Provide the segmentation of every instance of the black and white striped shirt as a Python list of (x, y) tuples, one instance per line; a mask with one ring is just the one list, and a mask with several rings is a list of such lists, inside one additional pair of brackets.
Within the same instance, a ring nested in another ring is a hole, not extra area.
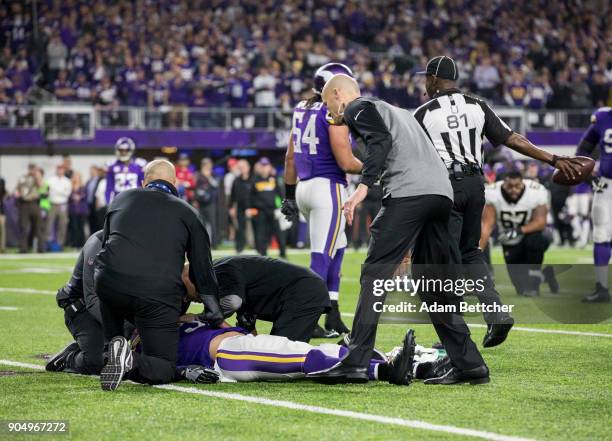
[(505, 143), (512, 131), (490, 108), (483, 100), (463, 93), (458, 89), (453, 88), (438, 93), (428, 102), (421, 106), (415, 111), (414, 115), (433, 143), (440, 156), (449, 169), (454, 162), (476, 165), (482, 167), (483, 157), (483, 139), (484, 135), (495, 146)]

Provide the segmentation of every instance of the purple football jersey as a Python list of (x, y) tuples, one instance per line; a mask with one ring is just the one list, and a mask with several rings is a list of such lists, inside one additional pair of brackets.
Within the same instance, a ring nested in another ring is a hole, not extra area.
[(245, 330), (239, 327), (223, 328), (211, 328), (207, 325), (202, 323), (194, 322), (180, 325), (179, 343), (176, 366), (198, 365), (213, 369), (214, 364), (210, 356), (209, 349), (210, 344), (215, 336), (229, 332), (239, 332), (245, 334), (249, 333)]
[[(591, 124), (586, 133), (584, 134), (583, 139), (595, 146), (599, 146), (600, 150), (600, 160), (599, 172), (601, 176), (612, 179), (612, 108), (608, 107), (604, 107), (597, 110), (591, 117)], [(579, 152), (579, 154), (587, 154), (591, 152)]]
[(126, 163), (119, 160), (115, 161), (108, 166), (106, 177), (106, 201), (108, 205), (116, 195), (125, 190), (141, 187), (144, 176), (144, 168), (146, 164), (146, 160), (139, 158), (135, 158)]
[(315, 103), (310, 107), (306, 107), (306, 101), (301, 101), (294, 109), (292, 124), (292, 132), (297, 173), (301, 181), (317, 177), (323, 177), (347, 186), (346, 175), (337, 163), (332, 151), (328, 130), (332, 119), (323, 103)]

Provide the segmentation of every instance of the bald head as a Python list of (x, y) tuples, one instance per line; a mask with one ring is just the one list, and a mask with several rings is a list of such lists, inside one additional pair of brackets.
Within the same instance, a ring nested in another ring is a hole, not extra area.
[(348, 94), (351, 94), (356, 96), (360, 96), (360, 89), (358, 84), (356, 80), (348, 75), (344, 74), (335, 74), (331, 79), (327, 81), (322, 91), (322, 96), (325, 97), (327, 92), (327, 94), (332, 93), (334, 89), (336, 89)]
[(349, 103), (361, 96), (360, 88), (356, 80), (345, 74), (337, 74), (327, 81), (322, 91), (322, 99), (334, 119), (340, 119), (344, 111), (344, 110)]
[(147, 186), (146, 185), (153, 181), (158, 180), (163, 180), (172, 184), (172, 185), (176, 185), (176, 175), (175, 168), (172, 163), (167, 160), (163, 159), (157, 159), (149, 162), (145, 168), (145, 171), (143, 185)]

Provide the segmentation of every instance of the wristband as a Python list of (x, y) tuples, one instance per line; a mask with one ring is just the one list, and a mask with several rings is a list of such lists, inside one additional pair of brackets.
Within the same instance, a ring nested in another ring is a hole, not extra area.
[(560, 157), (554, 154), (553, 153), (552, 158), (550, 164), (553, 166), (555, 166), (557, 161), (561, 158)]
[(285, 184), (285, 195), (286, 199), (290, 199), (295, 200), (296, 184)]

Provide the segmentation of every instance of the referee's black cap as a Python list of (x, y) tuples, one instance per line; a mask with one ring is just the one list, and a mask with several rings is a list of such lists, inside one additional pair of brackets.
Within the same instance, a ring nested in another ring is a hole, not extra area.
[(447, 56), (438, 56), (429, 60), (426, 67), (425, 71), (416, 72), (419, 74), (430, 75), (445, 79), (454, 81), (458, 79), (458, 70), (455, 61), (451, 58)]

